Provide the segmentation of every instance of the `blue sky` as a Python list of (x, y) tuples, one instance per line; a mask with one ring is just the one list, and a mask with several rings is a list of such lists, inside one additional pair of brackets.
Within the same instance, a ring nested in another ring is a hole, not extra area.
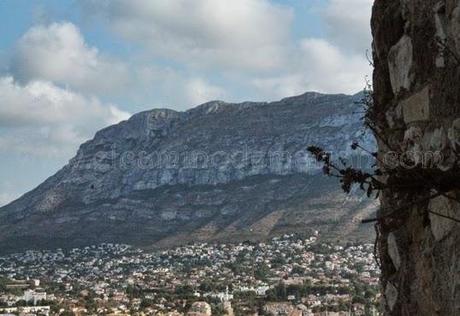
[(362, 89), (371, 70), (365, 56), (371, 42), (369, 22), (372, 0), (93, 0), (1, 0), (0, 5), (0, 175), (0, 206), (33, 188), (64, 165), (76, 152), (80, 143), (91, 138), (98, 129), (125, 119), (136, 112), (157, 107), (184, 110), (213, 99), (237, 102), (248, 100), (269, 101), (314, 90), (327, 93), (354, 93)]

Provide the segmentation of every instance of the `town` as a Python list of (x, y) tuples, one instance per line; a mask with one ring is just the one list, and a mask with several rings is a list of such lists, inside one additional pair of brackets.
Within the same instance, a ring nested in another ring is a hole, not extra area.
[(60, 249), (52, 251), (30, 251), (0, 257), (0, 315), (309, 315), (380, 315), (379, 270), (374, 257), (374, 244), (334, 244), (321, 241), (317, 232), (312, 236), (303, 237), (292, 234), (274, 238), (266, 242), (218, 243), (196, 243), (167, 250), (143, 250), (120, 244), (104, 244), (66, 250)]

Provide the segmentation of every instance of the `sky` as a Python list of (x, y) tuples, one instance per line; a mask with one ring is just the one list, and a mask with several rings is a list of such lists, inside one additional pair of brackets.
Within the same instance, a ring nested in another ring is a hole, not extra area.
[(61, 168), (75, 155), (80, 144), (93, 137), (97, 130), (129, 118), (134, 113), (154, 108), (170, 108), (183, 111), (210, 100), (222, 100), (230, 102), (255, 101), (270, 101), (310, 91), (353, 94), (363, 89), (371, 69), (365, 53), (371, 48), (370, 19), (372, 0), (78, 0), (0, 0), (0, 205), (4, 205), (32, 189)]

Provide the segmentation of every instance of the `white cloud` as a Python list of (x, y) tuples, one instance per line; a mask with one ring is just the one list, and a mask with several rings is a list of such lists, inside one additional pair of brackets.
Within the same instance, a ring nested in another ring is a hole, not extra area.
[(370, 73), (370, 69), (369, 62), (365, 59), (364, 54), (345, 54), (339, 48), (324, 40), (320, 39), (303, 39), (300, 44), (300, 48), (302, 68), (305, 72), (305, 77), (308, 78), (309, 85), (316, 89), (331, 93), (339, 91), (342, 92), (354, 93), (365, 87), (365, 75)]
[(326, 38), (302, 38), (291, 49), (289, 57), (285, 64), (285, 69), (275, 76), (259, 76), (252, 80), (252, 85), (259, 89), (263, 94), (273, 97), (282, 97), (302, 93), (308, 90), (312, 90), (327, 93), (355, 93), (365, 88), (365, 81), (370, 78), (372, 70), (365, 53), (371, 46), (370, 18), (373, 0), (329, 0), (324, 10), (321, 11), (321, 16), (326, 26), (327, 34)]
[(369, 63), (363, 55), (355, 54), (346, 54), (326, 40), (322, 39), (317, 39), (310, 38), (301, 40), (296, 51), (296, 57), (292, 59), (292, 63), (288, 71), (278, 76), (257, 78), (251, 83), (265, 94), (278, 98), (302, 93), (306, 91), (317, 91), (325, 93), (348, 93), (352, 94), (362, 90), (365, 86), (366, 75), (370, 75), (371, 69)]
[(173, 1), (169, 0), (159, 0), (155, 1), (143, 0), (121, 1), (117, 0), (105, 2), (90, 0), (85, 2), (84, 8), (92, 12), (103, 12), (107, 17), (112, 29), (126, 39), (138, 43), (156, 55), (174, 59), (182, 62), (190, 66), (200, 67), (207, 66), (263, 71), (279, 67), (283, 62), (285, 46), (288, 42), (290, 27), (293, 15), (290, 9), (274, 4), (267, 0), (198, 0), (194, 1), (182, 0)]
[(371, 37), (370, 22), (373, 0), (329, 0), (329, 2), (323, 13), (323, 16), (327, 25), (330, 38), (333, 43), (347, 50), (363, 54), (366, 50), (371, 48)]
[[(364, 87), (365, 76), (371, 73), (365, 54), (371, 43), (369, 22), (373, 0), (330, 0), (319, 13), (327, 30), (325, 38), (315, 38), (293, 39), (292, 32), (293, 13), (291, 9), (268, 0), (198, 0), (193, 2), (185, 0), (161, 0), (155, 1), (141, 0), (125, 1), (117, 0), (109, 1), (85, 0), (86, 11), (103, 13), (112, 30), (127, 40), (140, 45), (154, 58), (160, 56), (183, 66), (194, 76), (207, 79), (206, 72), (210, 70), (227, 78), (238, 78), (240, 84), (245, 82), (257, 89), (254, 93), (263, 98), (283, 97), (311, 90), (332, 93), (355, 93)], [(200, 98), (190, 92), (186, 84), (185, 99), (194, 103), (198, 100), (206, 101), (207, 93), (202, 93)], [(231, 97), (232, 86), (237, 86), (230, 80), (226, 86), (227, 95)], [(221, 95), (215, 91), (210, 96)], [(181, 87), (180, 81), (175, 86)], [(249, 94), (246, 98), (254, 98)]]
[(129, 114), (110, 104), (104, 104), (95, 98), (88, 98), (75, 92), (61, 88), (49, 82), (41, 81), (34, 81), (24, 85), (17, 84), (12, 77), (0, 77), (0, 128), (2, 132), (0, 139), (0, 151), (8, 152), (13, 151), (36, 155), (68, 157), (75, 151), (79, 144), (91, 137), (98, 129), (128, 118)]
[[(166, 107), (183, 108), (215, 98), (232, 97), (232, 79), (226, 82), (225, 91), (207, 80), (209, 71), (240, 80), (238, 84), (246, 82), (257, 88), (260, 96), (265, 98), (282, 97), (310, 90), (353, 93), (364, 87), (364, 76), (371, 73), (364, 52), (370, 45), (370, 32), (369, 23), (372, 0), (330, 0), (321, 14), (328, 31), (328, 37), (320, 39), (308, 38), (294, 41), (290, 36), (293, 16), (291, 9), (266, 0), (198, 0), (193, 2), (185, 0), (159, 0), (107, 1), (85, 0), (84, 6), (88, 11), (105, 15), (111, 28), (125, 39), (146, 49), (143, 64), (123, 61), (108, 57), (86, 43), (79, 29), (71, 23), (65, 22), (33, 27), (22, 36), (17, 45), (12, 74), (21, 84), (34, 80), (45, 80), (83, 92), (113, 98), (119, 97), (149, 106), (159, 106), (158, 99)], [(177, 64), (181, 70), (152, 64), (159, 56)]]
[(196, 105), (204, 103), (208, 101), (220, 99), (225, 99), (225, 93), (223, 89), (217, 86), (211, 85), (200, 78), (195, 78), (187, 82), (185, 88), (187, 98), (191, 103), (192, 105)]
[(129, 81), (130, 70), (126, 64), (102, 55), (97, 48), (88, 45), (77, 27), (73, 24), (68, 22), (54, 23), (46, 26), (42, 25), (35, 26), (30, 29), (18, 40), (13, 60), (12, 70), (15, 78), (24, 83), (35, 80), (46, 80), (88, 92), (93, 93), (101, 93), (116, 90), (127, 85)]
[(208, 101), (206, 97), (222, 96), (220, 89), (201, 80), (190, 79), (188, 73), (181, 73), (168, 66), (160, 66), (149, 62), (139, 63), (133, 57), (129, 60), (123, 62), (100, 53), (97, 48), (88, 45), (77, 26), (68, 22), (35, 26), (28, 30), (17, 42), (12, 67), (12, 74), (15, 80), (24, 85), (36, 81), (47, 81), (62, 87), (67, 87), (86, 95), (93, 95), (115, 99), (119, 97), (138, 103), (152, 106), (151, 100), (160, 99), (168, 100), (166, 106), (184, 109), (194, 104), (198, 101)]

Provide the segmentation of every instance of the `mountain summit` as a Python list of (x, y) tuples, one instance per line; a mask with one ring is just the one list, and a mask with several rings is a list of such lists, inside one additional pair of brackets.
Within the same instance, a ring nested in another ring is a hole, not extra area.
[(342, 193), (336, 179), (324, 177), (319, 168), (306, 152), (307, 145), (318, 145), (333, 153), (333, 157), (353, 155), (349, 145), (356, 139), (372, 147), (376, 146), (370, 135), (363, 131), (360, 110), (356, 102), (360, 96), (330, 95), (309, 92), (305, 94), (269, 103), (246, 102), (237, 105), (214, 100), (182, 113), (162, 108), (136, 114), (128, 120), (98, 131), (93, 139), (81, 145), (76, 155), (67, 165), (36, 188), (10, 204), (0, 208), (0, 253), (24, 249), (80, 246), (103, 242), (120, 242), (143, 246), (167, 246), (194, 241), (210, 241), (260, 239), (288, 232), (303, 232), (319, 230), (326, 236), (336, 238), (346, 235), (352, 238), (368, 238), (367, 232), (358, 227), (357, 220), (374, 212), (374, 204), (358, 194), (347, 196)]

